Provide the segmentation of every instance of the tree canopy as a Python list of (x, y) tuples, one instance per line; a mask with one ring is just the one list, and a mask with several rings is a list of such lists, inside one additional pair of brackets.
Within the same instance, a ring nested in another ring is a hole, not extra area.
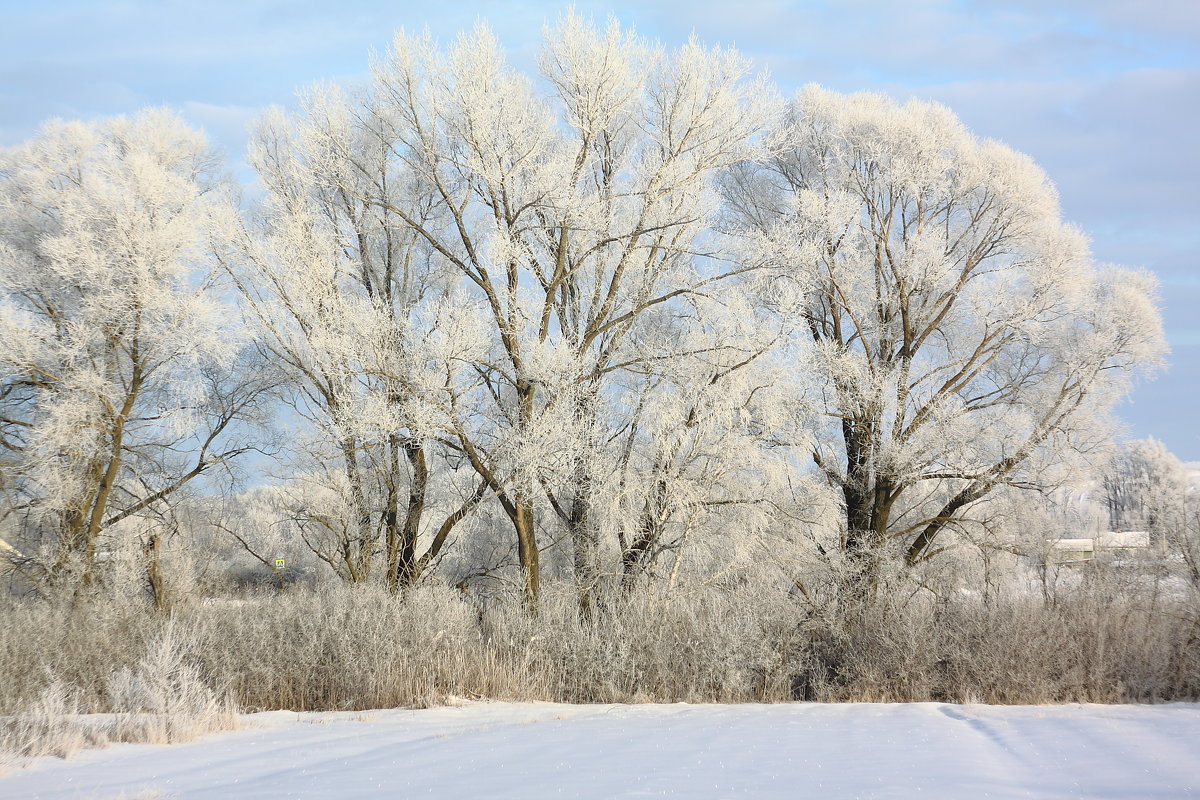
[(54, 123), (0, 160), (0, 434), (5, 499), (15, 541), (56, 547), (55, 570), (77, 556), (88, 573), (105, 536), (125, 519), (169, 516), (174, 492), (253, 447), (248, 421), (271, 412), (290, 435), (260, 476), (275, 517), (342, 579), (408, 587), (444, 562), (457, 579), (513, 579), (534, 606), (545, 568), (573, 580), (588, 614), (602, 585), (631, 586), (666, 567), (672, 583), (685, 562), (717, 579), (744, 562), (775, 562), (787, 578), (789, 553), (841, 551), (862, 568), (855, 580), (868, 588), (885, 560), (916, 566), (952, 546), (996, 488), (1049, 489), (1066, 465), (1112, 440), (1107, 413), (1137, 377), (1160, 365), (1165, 348), (1150, 275), (1094, 263), (1084, 235), (1063, 220), (1051, 180), (1027, 157), (971, 134), (945, 106), (807, 87), (787, 102), (734, 51), (691, 42), (669, 51), (613, 24), (600, 29), (571, 13), (547, 31), (536, 78), (514, 71), (484, 26), (446, 46), (401, 32), (364, 87), (314, 86), (294, 112), (272, 109), (258, 122), (249, 156), (264, 191), (240, 207), (204, 138), (162, 110), (98, 123)]

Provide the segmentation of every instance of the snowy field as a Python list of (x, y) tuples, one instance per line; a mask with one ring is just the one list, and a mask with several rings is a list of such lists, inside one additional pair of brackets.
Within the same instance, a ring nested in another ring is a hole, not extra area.
[(1200, 796), (1200, 705), (1005, 707), (942, 704), (721, 706), (668, 705), (582, 706), (480, 702), (436, 709), (320, 714), (272, 712), (243, 716), (243, 728), (182, 746), (123, 745), (82, 753), (66, 763), (49, 757), (0, 779), (0, 799), (91, 800), (170, 798), (225, 800), (232, 798), (616, 798), (620, 797), (771, 798), (1135, 798), (1139, 800)]

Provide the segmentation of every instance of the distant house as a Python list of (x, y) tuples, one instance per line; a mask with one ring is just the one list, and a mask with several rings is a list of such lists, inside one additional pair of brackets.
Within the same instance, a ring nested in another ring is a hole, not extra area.
[(1051, 563), (1066, 564), (1097, 560), (1122, 559), (1151, 550), (1151, 537), (1148, 531), (1103, 531), (1096, 533), (1093, 537), (1077, 538), (1064, 538), (1049, 540), (1050, 550), (1049, 559)]
[(1084, 561), (1091, 561), (1094, 557), (1095, 547), (1093, 538), (1063, 538), (1054, 540), (1049, 540), (1050, 552), (1047, 559), (1050, 563), (1061, 564), (1066, 564)]

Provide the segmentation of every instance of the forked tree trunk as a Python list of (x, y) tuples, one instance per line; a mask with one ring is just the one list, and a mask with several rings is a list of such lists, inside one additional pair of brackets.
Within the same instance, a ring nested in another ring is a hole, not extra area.
[(122, 465), (125, 426), (139, 395), (142, 384), (142, 373), (140, 365), (135, 364), (130, 381), (130, 387), (120, 409), (114, 418), (111, 433), (111, 448), (107, 464), (101, 476), (88, 517), (83, 541), (84, 555), (83, 573), (80, 584), (81, 588), (88, 586), (92, 581), (98, 538), (104, 526), (105, 517), (114, 485)]

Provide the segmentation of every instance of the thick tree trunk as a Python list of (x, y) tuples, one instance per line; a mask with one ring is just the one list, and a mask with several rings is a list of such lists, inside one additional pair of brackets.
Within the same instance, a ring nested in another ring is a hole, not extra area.
[(540, 562), (536, 536), (533, 506), (531, 499), (518, 497), (515, 502), (512, 518), (518, 541), (518, 555), (524, 578), (524, 589), (527, 605), (532, 611), (537, 609), (540, 590)]
[(427, 496), (429, 473), (425, 452), (420, 443), (410, 439), (404, 442), (404, 451), (412, 467), (413, 473), (403, 528), (401, 532), (398, 559), (395, 574), (401, 587), (406, 588), (414, 584), (419, 577), (419, 568), (416, 552), (418, 536)]
[(843, 433), (846, 450), (846, 475), (842, 490), (845, 507), (845, 531), (844, 550), (852, 568), (847, 577), (849, 585), (844, 587), (850, 596), (862, 599), (872, 596), (878, 588), (882, 566), (883, 551), (887, 541), (891, 509), (896, 497), (892, 482), (876, 473), (873, 466), (875, 445), (874, 426), (860, 421), (843, 420)]

